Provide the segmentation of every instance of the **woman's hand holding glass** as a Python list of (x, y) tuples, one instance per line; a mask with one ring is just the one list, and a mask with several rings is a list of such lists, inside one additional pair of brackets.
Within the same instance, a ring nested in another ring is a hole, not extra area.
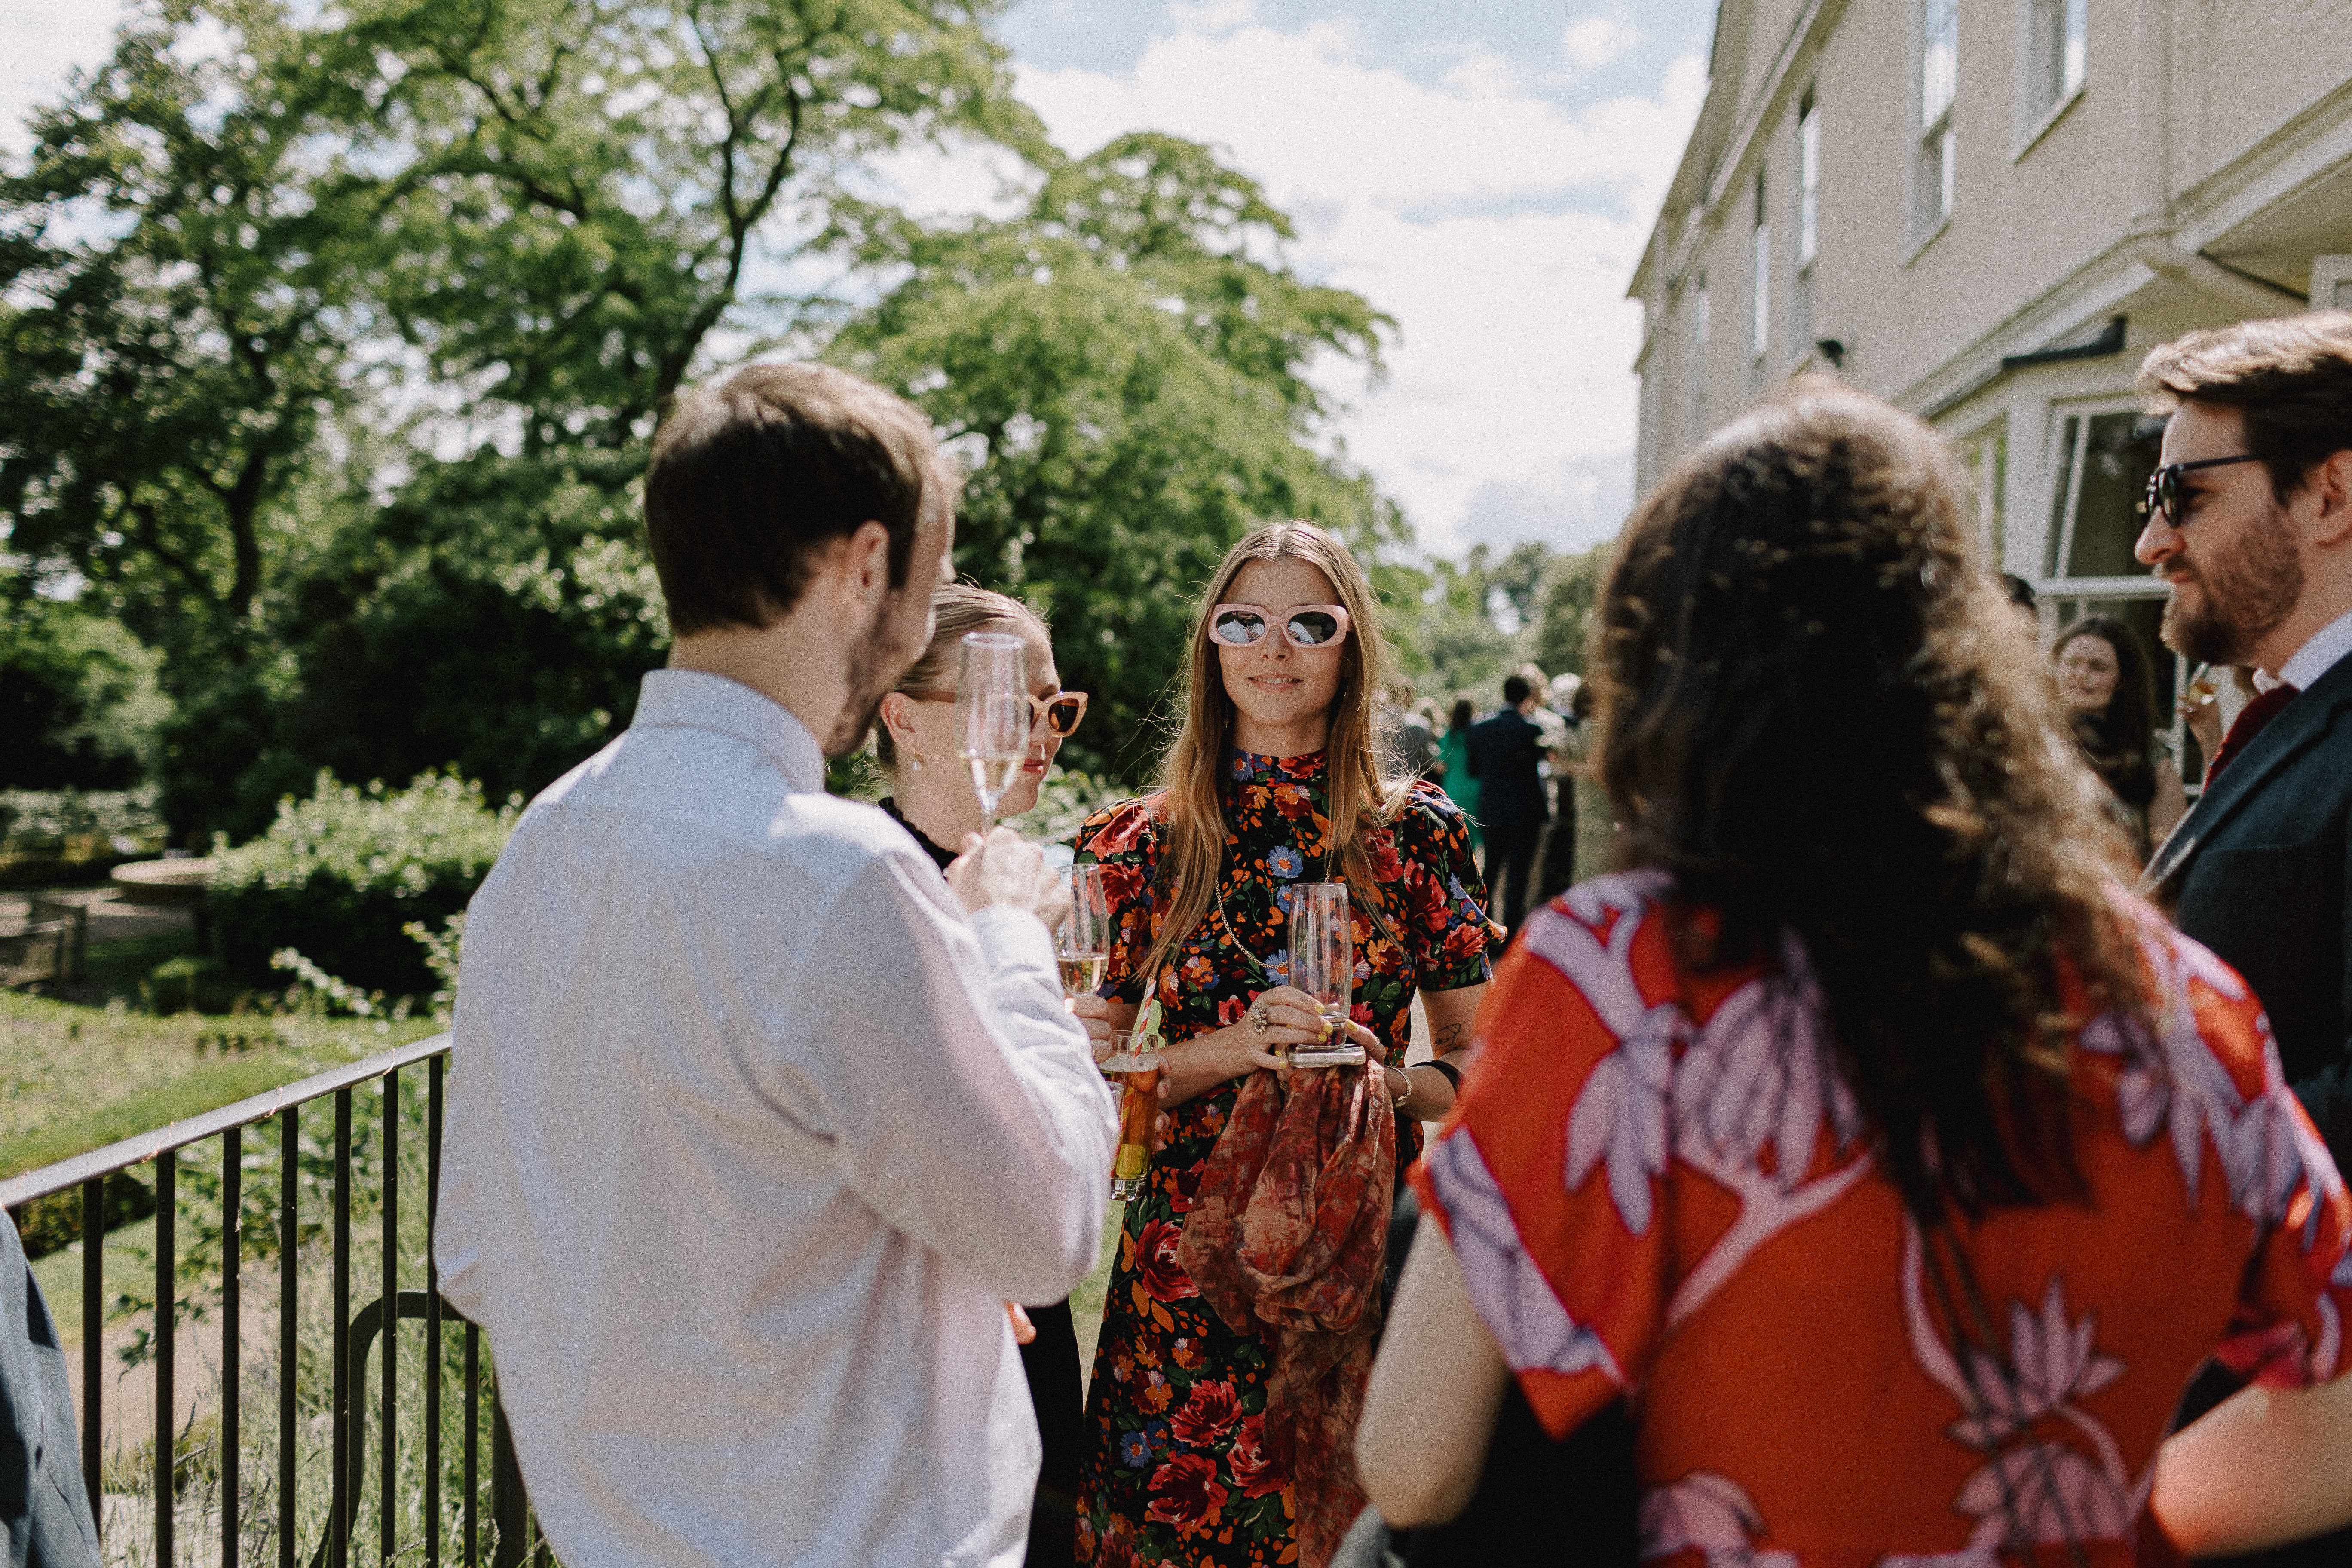
[(1341, 1036), (1363, 1047), (1375, 1060), (1385, 1060), (1386, 1049), (1371, 1030), (1350, 1020), (1327, 1020), (1312, 994), (1285, 984), (1259, 994), (1255, 1003), (1266, 1022), (1262, 1029), (1249, 1017), (1203, 1038), (1221, 1042), (1226, 1058), (1236, 1065), (1222, 1076), (1232, 1078), (1262, 1068), (1286, 1074), (1294, 1069), (1286, 1055), (1292, 1047), (1326, 1045)]

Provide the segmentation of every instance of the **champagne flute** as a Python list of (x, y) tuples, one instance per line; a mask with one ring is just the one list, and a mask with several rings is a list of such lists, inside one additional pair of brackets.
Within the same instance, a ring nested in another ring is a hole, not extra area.
[(1015, 781), (1026, 754), (1034, 714), (1027, 694), (1024, 638), (1011, 634), (976, 631), (962, 637), (957, 696), (958, 753), (969, 768), (983, 813), (982, 834), (992, 826), (998, 804)]
[(1097, 992), (1104, 980), (1109, 947), (1110, 914), (1099, 864), (1087, 863), (1071, 867), (1072, 911), (1056, 931), (1056, 955), (1066, 994), (1074, 996)]
[(1289, 914), (1289, 984), (1314, 998), (1328, 1032), (1325, 1044), (1294, 1047), (1289, 1054), (1292, 1065), (1298, 1068), (1361, 1066), (1368, 1058), (1364, 1047), (1348, 1039), (1339, 1026), (1349, 1018), (1354, 963), (1349, 891), (1344, 881), (1300, 885), (1292, 894)]
[(1119, 1142), (1115, 1157), (1110, 1196), (1120, 1202), (1139, 1197), (1147, 1185), (1150, 1160), (1156, 1145), (1159, 1110), (1159, 1088), (1165, 1063), (1160, 1053), (1135, 1050), (1136, 1036), (1129, 1031), (1115, 1031), (1111, 1037), (1112, 1055), (1099, 1065), (1104, 1076), (1120, 1088)]

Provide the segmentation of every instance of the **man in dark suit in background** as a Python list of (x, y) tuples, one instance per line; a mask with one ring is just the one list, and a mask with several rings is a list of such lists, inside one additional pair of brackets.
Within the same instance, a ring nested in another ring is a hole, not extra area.
[(1506, 926), (1517, 928), (1526, 909), (1534, 857), (1548, 815), (1539, 772), (1543, 731), (1529, 715), (1535, 700), (1530, 682), (1515, 673), (1503, 682), (1504, 709), (1471, 729), (1467, 744), (1468, 771), (1480, 781), (1478, 813), (1486, 843), (1485, 876), (1492, 899), (1491, 915)]
[[(2209, 763), (2203, 793), (2155, 856), (2141, 884), (2187, 932), (2234, 966), (2263, 1000), (2286, 1075), (2342, 1167), (2352, 1151), (2352, 313), (2326, 312), (2196, 333), (2150, 353), (2138, 385), (2154, 412), (2170, 414), (2136, 554), (2171, 584), (2162, 640), (2190, 659), (2216, 666), (2253, 666), (2269, 686), (2241, 712)], [(2352, 1560), (2352, 1531), (2342, 1531), (2229, 1563), (2279, 1568), (2332, 1568)], [(2211, 1363), (2185, 1394), (2179, 1418), (2191, 1421), (2236, 1391), (2240, 1379)]]
[(2164, 642), (2193, 661), (2256, 667), (2268, 688), (2242, 710), (2212, 759), (2202, 795), (2155, 856), (2143, 884), (2190, 935), (2211, 948), (2246, 977), (2266, 1007), (2286, 1074), (2342, 1166), (2352, 1163), (2352, 313), (2328, 311), (2196, 333), (2151, 352), (2139, 378), (2143, 397), (2169, 418), (2137, 554), (2173, 586), (2163, 621)]

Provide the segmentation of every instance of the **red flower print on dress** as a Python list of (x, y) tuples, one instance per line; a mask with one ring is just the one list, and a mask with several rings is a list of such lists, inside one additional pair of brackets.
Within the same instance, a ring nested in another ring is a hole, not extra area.
[(1313, 801), (1310, 793), (1304, 785), (1286, 781), (1276, 785), (1273, 792), (1275, 807), (1284, 818), (1295, 820), (1310, 816), (1313, 813)]
[(1382, 881), (1394, 881), (1403, 875), (1404, 868), (1396, 849), (1393, 833), (1386, 830), (1379, 830), (1367, 835), (1362, 841), (1370, 869), (1376, 879)]
[(1207, 1447), (1239, 1417), (1239, 1402), (1230, 1382), (1206, 1381), (1194, 1384), (1189, 1402), (1171, 1417), (1171, 1428), (1181, 1441), (1193, 1447)]
[(1217, 1480), (1217, 1468), (1213, 1459), (1195, 1454), (1182, 1454), (1160, 1468), (1150, 1479), (1152, 1499), (1145, 1516), (1149, 1521), (1197, 1529), (1213, 1524), (1229, 1492)]
[(1221, 1026), (1230, 1026), (1242, 1021), (1246, 1012), (1246, 1005), (1241, 998), (1229, 996), (1219, 1001), (1217, 1005), (1217, 1018)]
[(1156, 1218), (1147, 1222), (1138, 1246), (1142, 1286), (1149, 1296), (1163, 1302), (1192, 1299), (1198, 1295), (1197, 1288), (1178, 1259), (1178, 1251), (1182, 1237), (1181, 1226)]
[(1243, 1418), (1237, 1428), (1228, 1454), (1228, 1465), (1244, 1497), (1254, 1499), (1281, 1492), (1288, 1479), (1286, 1468), (1279, 1464), (1266, 1447), (1263, 1414)]
[(1144, 887), (1141, 873), (1131, 867), (1115, 864), (1104, 864), (1101, 868), (1108, 908), (1127, 912), (1138, 904)]
[(1087, 847), (1098, 857), (1128, 852), (1135, 848), (1150, 820), (1150, 800), (1137, 800), (1111, 809), (1103, 827)]

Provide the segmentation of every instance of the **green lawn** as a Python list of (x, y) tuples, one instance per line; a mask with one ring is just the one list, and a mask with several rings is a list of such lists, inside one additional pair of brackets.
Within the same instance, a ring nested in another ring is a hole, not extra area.
[(354, 1058), (394, 1047), (432, 1033), (429, 1018), (384, 1021), (181, 1011), (157, 1016), (153, 998), (172, 990), (174, 967), (185, 970), (191, 940), (183, 934), (96, 944), (88, 949), (86, 973), (106, 999), (92, 1005), (15, 992), (0, 992), (0, 1179), (208, 1110)]

